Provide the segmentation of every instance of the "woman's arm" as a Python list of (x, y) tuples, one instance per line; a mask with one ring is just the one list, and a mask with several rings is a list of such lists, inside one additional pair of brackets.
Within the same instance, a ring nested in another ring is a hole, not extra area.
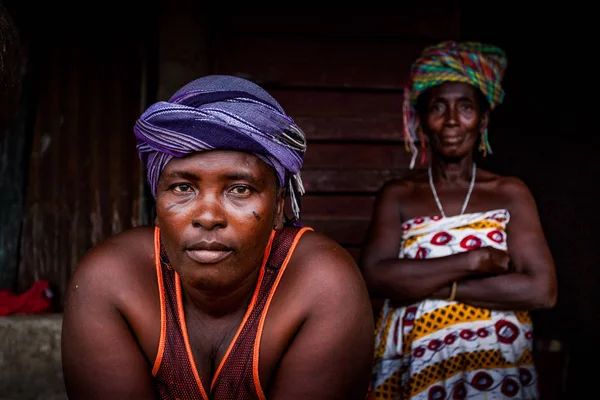
[(139, 346), (128, 322), (119, 310), (118, 303), (121, 294), (128, 292), (127, 281), (123, 276), (125, 258), (118, 256), (121, 252), (111, 244), (103, 244), (86, 255), (77, 267), (70, 281), (66, 294), (62, 336), (62, 360), (65, 383), (69, 399), (73, 400), (110, 399), (156, 399), (152, 381), (151, 368)]
[(504, 273), (508, 266), (505, 260), (490, 253), (488, 248), (475, 253), (461, 253), (445, 257), (426, 259), (398, 259), (402, 236), (402, 217), (399, 206), (405, 199), (409, 188), (400, 182), (385, 186), (378, 196), (362, 256), (362, 267), (364, 277), (372, 296), (388, 298), (397, 302), (418, 301), (442, 292), (454, 281), (475, 275)]
[[(544, 235), (535, 202), (529, 190), (523, 182), (514, 178), (505, 178), (500, 190), (508, 199), (508, 207), (511, 217), (507, 230), (508, 249), (514, 271), (506, 274), (479, 279), (471, 279), (460, 281), (457, 286), (456, 300), (476, 306), (494, 309), (519, 310), (528, 310), (540, 308), (551, 308), (556, 304), (557, 290), (554, 262)], [(448, 294), (448, 288), (436, 292), (436, 296), (441, 298)]]
[(299, 328), (293, 336), (274, 373), (266, 397), (271, 400), (283, 399), (314, 400), (352, 399), (365, 400), (371, 376), (374, 347), (374, 321), (367, 290), (359, 270), (351, 256), (338, 244), (315, 233), (307, 233), (302, 239), (296, 252), (302, 254), (294, 268), (301, 270), (289, 291), (299, 294), (288, 307), (287, 316), (297, 316)]

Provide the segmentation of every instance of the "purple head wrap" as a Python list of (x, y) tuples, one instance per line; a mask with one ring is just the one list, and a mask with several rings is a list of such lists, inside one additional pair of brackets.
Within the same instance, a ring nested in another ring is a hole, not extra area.
[(179, 90), (167, 101), (160, 101), (150, 106), (135, 123), (134, 129), (140, 158), (147, 168), (147, 177), (154, 198), (161, 173), (172, 157), (184, 157), (195, 152), (211, 150), (236, 150), (252, 153), (274, 168), (280, 186), (288, 186), (295, 218), (299, 219), (299, 204), (297, 196), (304, 194), (300, 173), (306, 148), (306, 139), (304, 133), (284, 111), (277, 101), (263, 89), (248, 80), (233, 76), (211, 75), (192, 81)]

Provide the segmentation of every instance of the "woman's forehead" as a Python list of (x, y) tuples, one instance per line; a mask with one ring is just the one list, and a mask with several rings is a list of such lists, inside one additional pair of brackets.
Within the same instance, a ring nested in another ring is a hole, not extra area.
[(175, 171), (183, 171), (191, 173), (195, 175), (212, 174), (220, 174), (229, 176), (237, 174), (241, 176), (251, 174), (257, 179), (264, 179), (265, 177), (274, 175), (274, 170), (258, 157), (252, 154), (244, 152), (232, 150), (211, 150), (209, 151), (197, 152), (182, 158), (172, 158), (163, 171), (163, 175), (169, 175)]
[(431, 98), (440, 97), (476, 97), (476, 88), (466, 83), (458, 82), (446, 82), (431, 88)]

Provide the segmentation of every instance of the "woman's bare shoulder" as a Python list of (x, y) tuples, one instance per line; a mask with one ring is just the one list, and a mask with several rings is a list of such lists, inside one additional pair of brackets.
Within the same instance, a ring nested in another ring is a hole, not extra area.
[(337, 291), (353, 298), (358, 292), (366, 297), (366, 291), (362, 292), (364, 283), (356, 262), (350, 253), (336, 241), (321, 233), (313, 231), (307, 231), (301, 238), (290, 262), (290, 271), (285, 273), (298, 277), (297, 282), (302, 291), (320, 293)]
[(70, 281), (71, 286), (85, 285), (94, 290), (118, 291), (123, 286), (139, 280), (145, 281), (149, 277), (155, 278), (155, 274), (151, 274), (154, 267), (154, 228), (149, 226), (131, 228), (104, 240), (89, 250), (81, 259), (75, 269)]

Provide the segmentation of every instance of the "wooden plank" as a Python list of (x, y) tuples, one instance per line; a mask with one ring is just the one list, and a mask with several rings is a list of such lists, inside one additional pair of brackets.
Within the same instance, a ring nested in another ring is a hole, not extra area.
[(337, 195), (317, 196), (306, 195), (301, 198), (302, 215), (309, 217), (328, 217), (332, 218), (345, 217), (349, 217), (370, 218), (375, 199), (373, 195), (342, 196)]
[[(301, 222), (306, 226), (310, 226), (317, 231), (326, 235), (344, 246), (360, 246), (363, 242), (370, 219), (375, 198), (373, 195), (362, 195), (350, 196), (338, 195), (316, 196), (307, 195), (302, 198)], [(286, 212), (291, 215), (288, 204)]]
[(363, 243), (369, 224), (369, 219), (363, 218), (338, 218), (310, 217), (301, 217), (301, 223), (306, 226), (312, 227), (316, 231), (325, 234), (337, 242), (342, 245), (352, 245), (359, 246)]
[(25, 193), (28, 160), (31, 147), (31, 139), (32, 135), (29, 121), (34, 117), (29, 105), (35, 95), (31, 83), (32, 77), (29, 73), (25, 78), (23, 94), (16, 115), (11, 117), (12, 121), (6, 129), (0, 128), (0, 186), (0, 247), (0, 289), (15, 290), (17, 281), (19, 259), (20, 241)]
[(14, 290), (16, 286), (19, 251), (19, 242), (22, 220), (22, 213), (28, 156), (31, 139), (29, 122), (32, 117), (29, 108), (29, 103), (35, 94), (31, 88), (33, 80), (30, 71), (24, 74), (27, 64), (27, 59), (24, 51), (25, 47), (21, 40), (21, 28), (14, 17), (13, 11), (0, 2), (0, 80), (0, 227), (0, 289)]
[(365, 194), (377, 192), (387, 180), (400, 177), (408, 170), (406, 169), (400, 169), (396, 170), (386, 169), (355, 169), (351, 170), (329, 169), (307, 169), (302, 172), (302, 178), (307, 194), (327, 192), (325, 193), (361, 193)]
[(220, 17), (220, 27), (225, 31), (240, 34), (269, 35), (311, 35), (329, 37), (334, 37), (342, 35), (364, 37), (393, 37), (402, 36), (435, 38), (440, 40), (457, 39), (459, 35), (459, 1), (450, 1), (430, 0), (425, 2), (402, 4), (401, 12), (392, 13), (385, 15), (346, 15), (342, 17), (335, 15), (308, 16), (294, 13), (280, 16), (260, 14), (248, 16), (233, 15), (226, 18)]
[(394, 41), (343, 39), (325, 39), (274, 37), (226, 37), (219, 40), (215, 46), (216, 59), (213, 67), (216, 73), (240, 76), (251, 80), (263, 86), (276, 87), (350, 88), (362, 89), (402, 90), (411, 65), (421, 52), (425, 46), (434, 42), (418, 43), (407, 41)]
[(0, 35), (2, 47), (0, 49), (0, 133), (4, 135), (4, 131), (13, 122), (18, 111), (23, 80), (23, 69), (27, 66), (26, 45), (22, 39), (22, 30), (21, 23), (15, 19), (15, 11), (10, 7), (6, 7), (0, 1)]
[(382, 144), (328, 143), (320, 143), (316, 142), (308, 145), (307, 151), (304, 157), (304, 169), (311, 169), (332, 168), (343, 169), (399, 169), (408, 168), (410, 164), (411, 153), (406, 151), (403, 144)]
[(208, 50), (207, 31), (208, 26), (205, 19), (207, 15), (205, 11), (195, 12), (203, 5), (192, 0), (171, 2), (167, 1), (160, 1), (158, 13), (158, 59), (159, 81), (156, 96), (157, 100), (168, 100), (179, 88), (201, 76), (209, 74), (208, 65), (209, 54)]
[(395, 93), (345, 92), (304, 91), (284, 90), (274, 89), (269, 91), (280, 103), (286, 111), (304, 131), (309, 141), (316, 140), (364, 140), (403, 141), (402, 122), (402, 110), (403, 94), (399, 92)]
[(50, 43), (43, 60), (45, 66), (34, 133), (34, 140), (30, 163), (21, 242), (21, 256), (19, 268), (18, 289), (23, 292), (37, 279), (47, 279), (55, 288), (61, 305), (63, 294), (72, 271), (87, 250), (109, 236), (138, 224), (140, 219), (141, 176), (141, 165), (135, 149), (135, 138), (131, 130), (132, 123), (139, 114), (140, 96), (140, 59), (131, 43), (124, 42), (114, 43), (106, 53), (97, 53), (98, 49), (94, 47), (82, 52), (73, 49), (68, 43)]

